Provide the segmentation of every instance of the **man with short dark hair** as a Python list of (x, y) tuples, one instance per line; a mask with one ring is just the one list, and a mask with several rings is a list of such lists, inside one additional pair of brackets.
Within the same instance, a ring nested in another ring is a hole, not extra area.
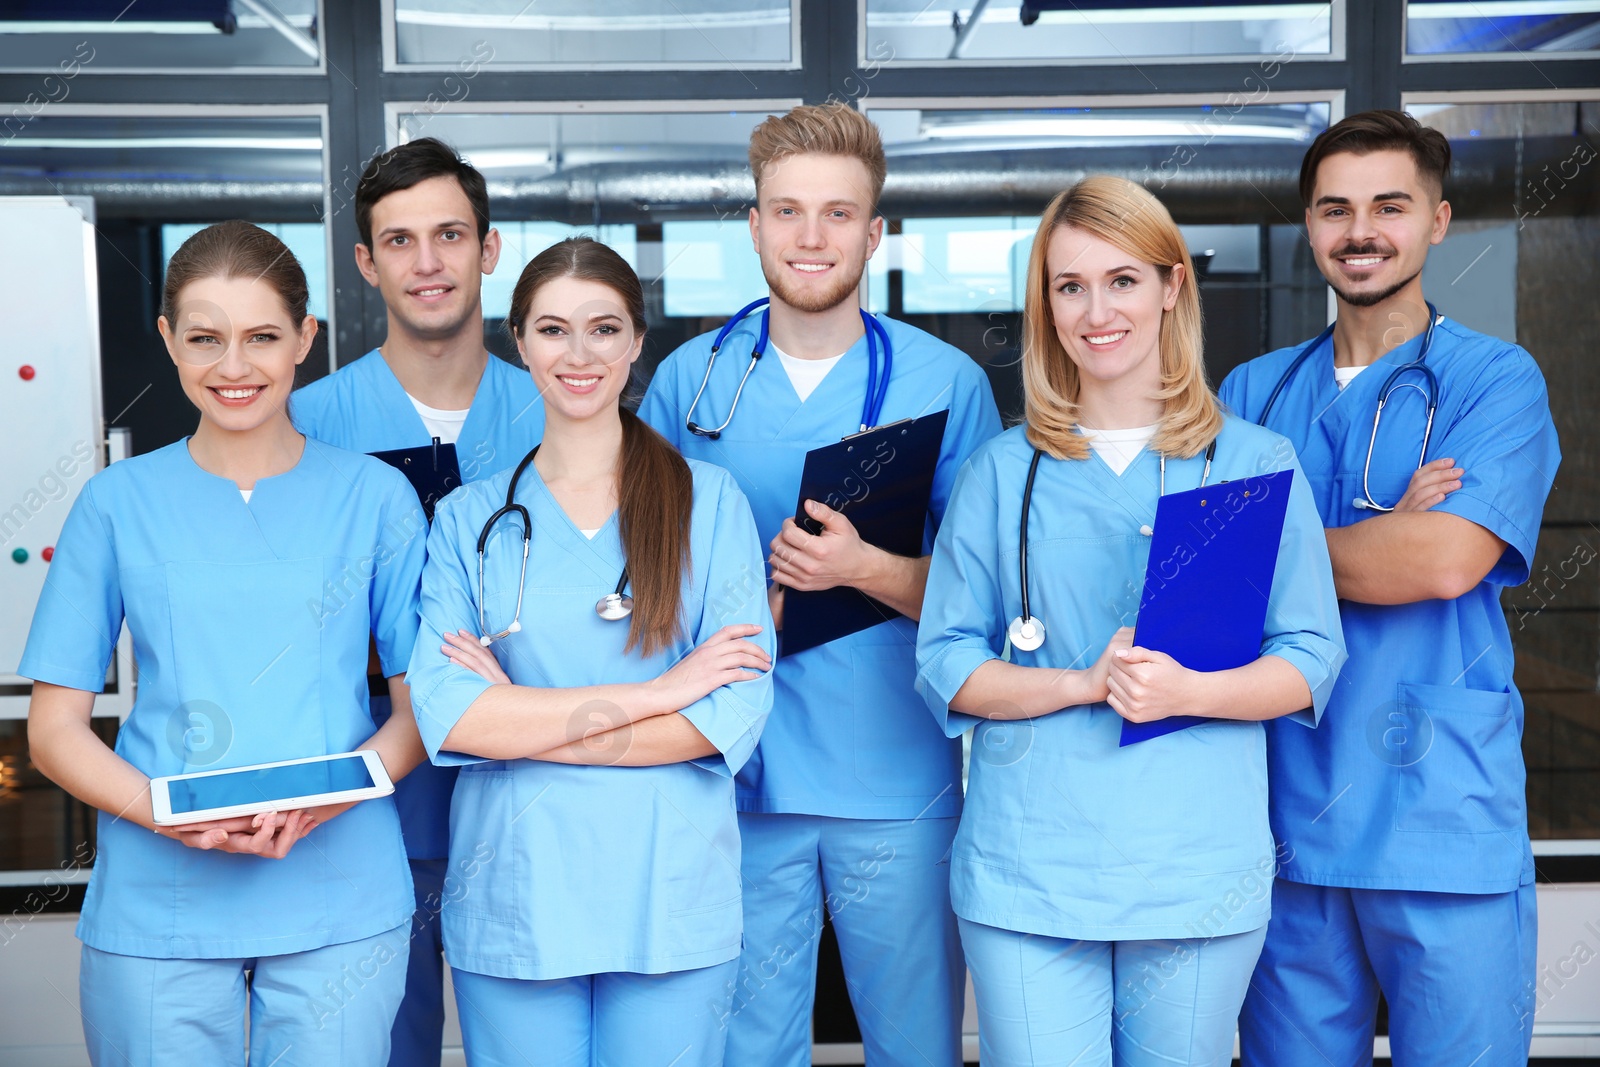
[(1371, 1062), (1378, 994), (1388, 1000), (1391, 1055), (1403, 1067), (1498, 1067), (1526, 1062), (1532, 1030), (1536, 936), (1534, 877), (1520, 740), (1524, 715), (1499, 591), (1528, 579), (1541, 513), (1561, 456), (1540, 370), (1527, 351), (1439, 316), (1423, 296), (1420, 275), (1430, 247), (1444, 239), (1452, 212), (1443, 195), (1451, 153), (1445, 137), (1397, 111), (1354, 114), (1318, 136), (1304, 159), (1301, 180), (1309, 244), (1338, 301), (1337, 321), (1318, 339), (1254, 359), (1228, 376), (1219, 395), (1235, 412), (1290, 437), (1319, 502), (1350, 656), (1316, 731), (1284, 719), (1267, 725), (1271, 813), (1281, 861), (1266, 942), (1240, 1019), (1242, 1063), (1250, 1067), (1320, 1067)]
[[(361, 241), (353, 250), (364, 279), (382, 293), (387, 308), (387, 337), (377, 349), (291, 395), (291, 417), (301, 432), (346, 449), (369, 452), (454, 443), (463, 481), (479, 480), (515, 464), (542, 438), (544, 423), (543, 403), (527, 372), (493, 356), (483, 346), (482, 276), (494, 271), (500, 252), (499, 234), (489, 226), (487, 190), (482, 175), (441, 141), (426, 137), (380, 153), (367, 164), (357, 188), (355, 204)], [(417, 899), (406, 993), (393, 1027), (391, 1065), (440, 1064), (443, 1023), (441, 910), (448, 857), (450, 801), (457, 769), (423, 765), (397, 785), (396, 794)], [(389, 700), (373, 688), (370, 707), (377, 722), (388, 718)]]

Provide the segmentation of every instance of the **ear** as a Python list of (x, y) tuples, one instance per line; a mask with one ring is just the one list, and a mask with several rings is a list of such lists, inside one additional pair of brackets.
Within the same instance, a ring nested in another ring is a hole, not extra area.
[(519, 334), (513, 334), (519, 358), (523, 366), (531, 372), (531, 368), (526, 353), (522, 336)]
[(1452, 209), (1448, 201), (1441, 200), (1435, 211), (1432, 229), (1430, 235), (1430, 245), (1439, 245), (1445, 237), (1452, 217)]
[(629, 356), (627, 362), (631, 365), (636, 363), (642, 353), (642, 348), (646, 334), (642, 332), (635, 337), (630, 355)]
[(319, 328), (318, 322), (314, 316), (307, 314), (301, 324), (300, 329), (300, 345), (295, 360), (297, 366), (303, 363), (308, 355)]
[(752, 207), (749, 212), (749, 225), (753, 249), (759, 256), (760, 249), (759, 238), (759, 230), (760, 228), (758, 208)]
[(880, 245), (883, 236), (885, 220), (881, 214), (875, 214), (869, 222), (867, 259), (870, 259)]
[(485, 236), (481, 252), (481, 269), (483, 274), (487, 275), (492, 274), (498, 262), (502, 248), (501, 236), (497, 229), (491, 228)]
[(171, 360), (176, 367), (180, 361), (177, 354), (178, 340), (168, 319), (164, 316), (159, 316), (157, 323), (158, 331), (162, 338)]
[(364, 243), (358, 242), (354, 247), (354, 254), (358, 269), (365, 281), (371, 286), (375, 288), (379, 287), (379, 279), (371, 249)]
[(1172, 311), (1175, 307), (1185, 279), (1187, 275), (1187, 271), (1184, 265), (1180, 263), (1172, 266), (1169, 272), (1164, 288), (1163, 311)]

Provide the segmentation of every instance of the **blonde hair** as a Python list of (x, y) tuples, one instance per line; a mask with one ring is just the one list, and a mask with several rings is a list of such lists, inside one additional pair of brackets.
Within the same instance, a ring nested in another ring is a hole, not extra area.
[(1161, 202), (1140, 185), (1119, 177), (1101, 175), (1087, 177), (1055, 197), (1044, 212), (1030, 254), (1024, 312), (1022, 369), (1028, 441), (1057, 459), (1085, 459), (1091, 451), (1086, 437), (1076, 432), (1081, 384), (1078, 369), (1060, 342), (1050, 309), (1047, 246), (1056, 229), (1068, 226), (1106, 241), (1140, 261), (1152, 264), (1165, 285), (1177, 263), (1185, 268), (1174, 308), (1162, 314), (1158, 343), (1164, 411), (1151, 447), (1162, 455), (1187, 458), (1198, 453), (1216, 437), (1223, 425), (1223, 412), (1205, 377), (1201, 310), (1193, 264), (1180, 231)]
[(875, 211), (885, 182), (887, 167), (881, 136), (877, 126), (849, 105), (838, 101), (826, 104), (798, 106), (782, 116), (770, 116), (752, 131), (748, 152), (749, 164), (758, 189), (767, 166), (787, 157), (802, 154), (830, 155), (857, 159), (867, 167), (872, 184), (871, 210)]

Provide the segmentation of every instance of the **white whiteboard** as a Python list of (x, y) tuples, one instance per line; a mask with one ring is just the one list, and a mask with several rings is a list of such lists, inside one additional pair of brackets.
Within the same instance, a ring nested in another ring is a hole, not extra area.
[[(5, 292), (8, 313), (0, 319), (0, 421), (6, 429), (0, 440), (0, 718), (25, 718), (30, 684), (16, 674), (34, 608), (49, 568), (47, 560), (70, 508), (83, 484), (105, 464), (105, 436), (103, 432), (95, 239), (91, 205), (58, 197), (0, 197), (0, 231), (11, 254), (0, 256), (0, 292)], [(107, 693), (96, 705), (96, 713), (125, 715), (132, 702), (131, 663), (124, 635)]]

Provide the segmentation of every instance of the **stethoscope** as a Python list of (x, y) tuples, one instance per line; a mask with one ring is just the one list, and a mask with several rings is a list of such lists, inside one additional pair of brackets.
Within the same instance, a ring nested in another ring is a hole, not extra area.
[[(1028, 592), (1029, 584), (1027, 531), (1035, 479), (1043, 452), (1036, 448), (1033, 453), (1025, 484), (1021, 508), (1019, 550), (1021, 613), (1009, 623), (1008, 634), (1010, 644), (1016, 649), (1029, 652), (1037, 650), (1045, 642), (1046, 630), (1043, 621), (1031, 615)], [(1199, 487), (1206, 486), (1217, 445), (1214, 437), (1205, 452), (1203, 469)], [(1159, 458), (1160, 469), (1159, 496), (1165, 496), (1166, 457), (1162, 454)], [(1139, 534), (1148, 537), (1153, 536), (1153, 528), (1145, 523), (1139, 527)]]
[[(1417, 359), (1395, 367), (1385, 380), (1379, 392), (1363, 470), (1362, 496), (1352, 499), (1353, 507), (1381, 512), (1392, 512), (1395, 507), (1380, 505), (1371, 493), (1369, 485), (1370, 466), (1382, 413), (1394, 391), (1410, 388), (1421, 393), (1427, 406), (1427, 418), (1417, 468), (1424, 464), (1440, 392), (1436, 376), (1425, 361), (1430, 350), (1435, 326), (1443, 319), (1431, 302), (1426, 302), (1428, 320)], [(1259, 424), (1266, 427), (1269, 413), (1284, 388), (1300, 367), (1333, 333), (1334, 325), (1330, 324), (1323, 332), (1303, 347), (1278, 381), (1261, 413)], [(1426, 387), (1415, 382), (1396, 382), (1408, 372), (1421, 373)]]
[[(716, 440), (732, 421), (745, 385), (768, 345), (770, 319), (769, 298), (761, 298), (743, 307), (721, 328), (713, 342), (703, 380), (686, 416), (686, 427), (692, 434)], [(693, 420), (693, 414), (710, 380), (718, 351), (735, 328), (756, 309), (762, 309), (758, 335), (751, 352), (750, 360), (737, 388), (726, 419), (716, 428), (703, 427)], [(862, 412), (860, 430), (864, 432), (878, 425), (892, 370), (892, 345), (886, 328), (875, 318), (863, 310), (860, 314), (865, 325), (869, 357), (866, 396)], [(883, 366), (880, 380), (879, 365), (879, 347), (881, 343)]]
[[(521, 630), (520, 618), (531, 542), (531, 517), (526, 507), (515, 502), (514, 497), (521, 476), (534, 459), (538, 450), (536, 445), (516, 467), (507, 489), (505, 504), (493, 513), (484, 525), (477, 540), (479, 594), (478, 601), (480, 644), (484, 646)], [(515, 514), (522, 524), (522, 558), (517, 591), (517, 600), (513, 619), (506, 629), (496, 633), (488, 633), (484, 610), (486, 544), (494, 526), (501, 518)], [(614, 591), (601, 597), (595, 606), (595, 612), (602, 620), (617, 621), (629, 617), (633, 610), (633, 598), (624, 592), (630, 578), (625, 565)]]

